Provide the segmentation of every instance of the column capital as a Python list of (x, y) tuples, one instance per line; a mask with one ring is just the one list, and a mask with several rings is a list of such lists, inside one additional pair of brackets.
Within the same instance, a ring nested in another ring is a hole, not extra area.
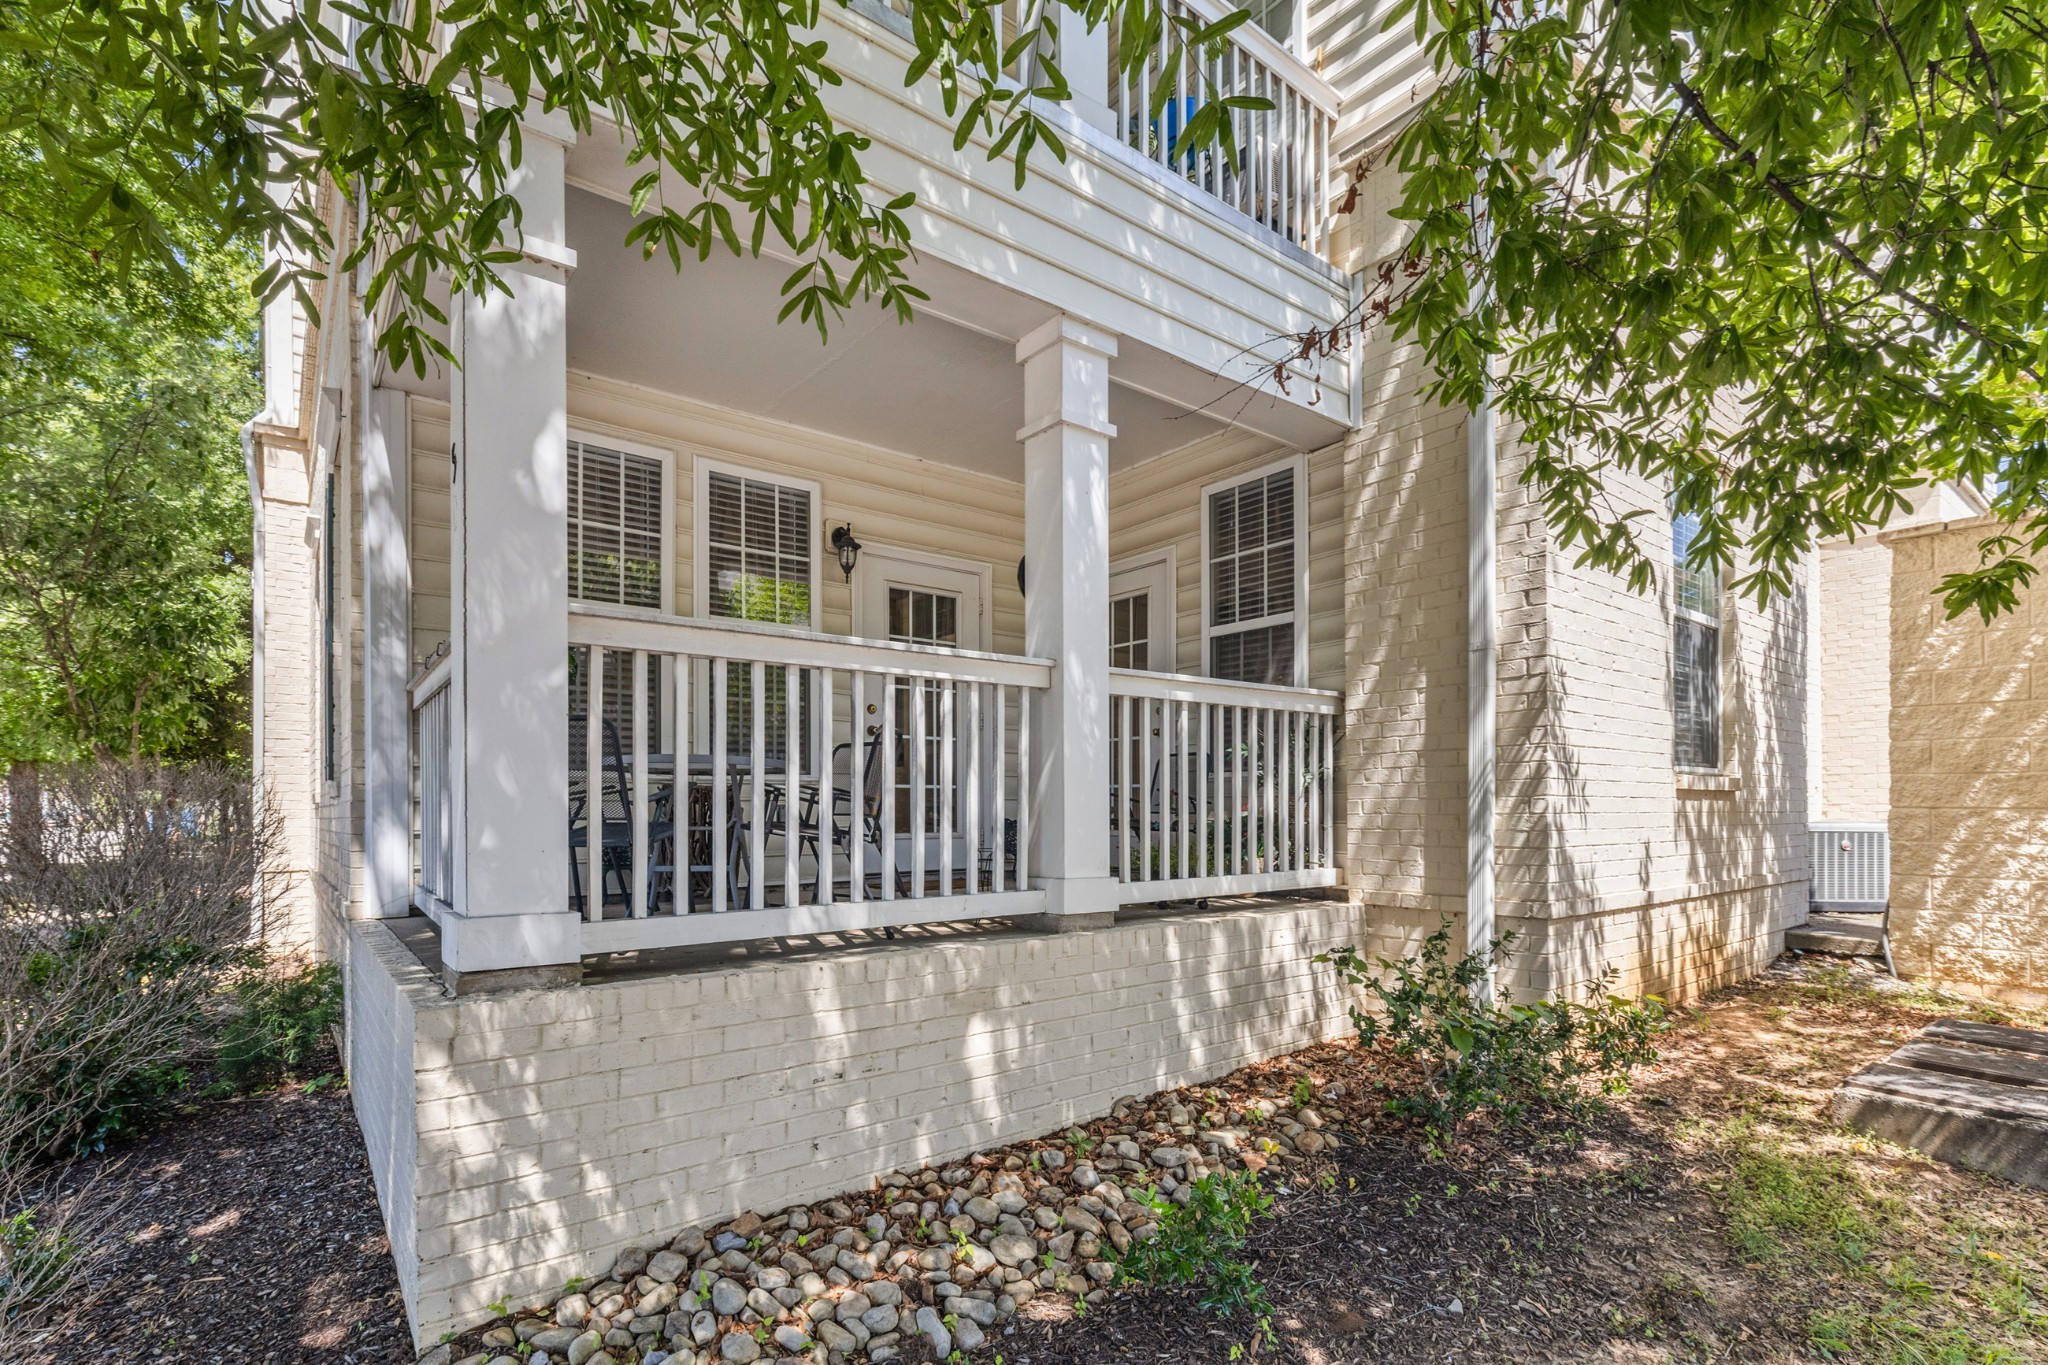
[(1059, 314), (1034, 329), (1016, 344), (1016, 361), (1023, 364), (1039, 353), (1057, 344), (1065, 344), (1093, 352), (1105, 358), (1114, 358), (1118, 353), (1118, 338), (1113, 333), (1065, 314)]

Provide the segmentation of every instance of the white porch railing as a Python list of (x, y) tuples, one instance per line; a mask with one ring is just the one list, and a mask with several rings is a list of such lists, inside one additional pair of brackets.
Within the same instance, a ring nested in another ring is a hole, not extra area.
[(1335, 885), (1335, 731), (1340, 699), (1336, 692), (1246, 684), (1113, 668), (1111, 675), (1112, 862), (1126, 903), (1311, 889)]
[[(1159, 47), (1136, 73), (1126, 76), (1116, 57), (1119, 35), (1112, 30), (1108, 102), (1125, 144), (1308, 251), (1322, 256), (1328, 244), (1329, 143), (1339, 108), (1336, 90), (1280, 44), (1251, 24), (1240, 25), (1215, 51), (1187, 46), (1181, 30), (1169, 23)], [(1217, 143), (1173, 157), (1173, 145), (1198, 109), (1215, 98), (1247, 95), (1271, 101), (1273, 109), (1233, 111), (1234, 156)], [(1165, 0), (1167, 13), (1210, 24), (1236, 9), (1228, 0)], [(1157, 116), (1152, 113), (1154, 96), (1175, 57), (1170, 90)]]
[(415, 901), (423, 910), (447, 907), (454, 899), (453, 793), (450, 780), (452, 764), (449, 700), (451, 661), (445, 654), (415, 677), (409, 688), (413, 715), (413, 750), (416, 761), (415, 807), (418, 844)]
[(1029, 888), (1030, 694), (1049, 685), (1047, 661), (608, 609), (579, 608), (570, 615), (572, 883), (587, 953), (710, 943), (1038, 912), (1045, 896)]

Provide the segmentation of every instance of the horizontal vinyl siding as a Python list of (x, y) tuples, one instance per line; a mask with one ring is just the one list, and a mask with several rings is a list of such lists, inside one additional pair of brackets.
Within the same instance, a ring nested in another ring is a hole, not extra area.
[[(1201, 489), (1206, 485), (1271, 464), (1293, 452), (1253, 433), (1229, 432), (1114, 475), (1110, 482), (1111, 559), (1173, 545), (1176, 565), (1176, 671), (1192, 674), (1205, 673), (1202, 649)], [(1343, 450), (1338, 444), (1308, 455), (1308, 680), (1311, 687), (1340, 688), (1343, 674)]]
[(1341, 101), (1339, 123), (1331, 145), (1333, 172), (1347, 171), (1357, 156), (1434, 87), (1434, 71), (1425, 48), (1415, 40), (1412, 18), (1386, 29), (1393, 0), (1309, 0), (1308, 45), (1312, 62), (1339, 93)]
[(416, 666), (450, 635), (450, 425), (447, 404), (415, 397), (410, 400), (410, 469), (409, 540), (412, 574), (412, 661)]

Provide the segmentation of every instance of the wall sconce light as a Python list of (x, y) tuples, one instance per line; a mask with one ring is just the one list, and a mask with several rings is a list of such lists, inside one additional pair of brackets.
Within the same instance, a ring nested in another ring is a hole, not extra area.
[(831, 531), (829, 543), (836, 556), (838, 564), (842, 571), (845, 581), (849, 582), (862, 547), (851, 531), (850, 523), (835, 526)]

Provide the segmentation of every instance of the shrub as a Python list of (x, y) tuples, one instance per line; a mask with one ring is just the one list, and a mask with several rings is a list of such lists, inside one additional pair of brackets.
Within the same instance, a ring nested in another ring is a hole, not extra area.
[[(1420, 955), (1396, 961), (1380, 957), (1374, 974), (1351, 947), (1318, 956), (1354, 985), (1364, 985), (1377, 1001), (1378, 1012), (1351, 1008), (1351, 1019), (1365, 1045), (1387, 1044), (1396, 1056), (1420, 1062), (1425, 1076), (1417, 1091), (1388, 1101), (1390, 1111), (1421, 1119), (1434, 1137), (1446, 1136), (1483, 1108), (1512, 1125), (1535, 1109), (1577, 1115), (1593, 1100), (1585, 1081), (1600, 1095), (1621, 1093), (1633, 1068), (1656, 1061), (1653, 1038), (1668, 1025), (1661, 1000), (1653, 996), (1633, 1002), (1593, 986), (1585, 1003), (1541, 1001), (1530, 1004), (1481, 1005), (1472, 994), (1486, 970), (1487, 958), (1475, 953), (1451, 962), (1448, 920), (1424, 942)], [(1504, 960), (1514, 935), (1494, 939), (1488, 954), (1496, 965)]]
[(326, 963), (293, 969), (256, 972), (244, 976), (236, 985), (234, 1005), (223, 1027), (217, 1060), (225, 1083), (234, 1090), (245, 1091), (285, 1079), (305, 1077), (323, 1057), (329, 1029), (340, 1019), (342, 1006), (340, 970), (334, 963)]
[(1147, 1190), (1143, 1198), (1156, 1217), (1154, 1234), (1132, 1245), (1119, 1262), (1118, 1275), (1133, 1282), (1152, 1285), (1201, 1285), (1203, 1307), (1224, 1317), (1244, 1310), (1266, 1330), (1273, 1307), (1252, 1266), (1239, 1256), (1256, 1219), (1269, 1213), (1274, 1202), (1254, 1171), (1213, 1171), (1190, 1183), (1184, 1205)]
[(257, 957), (252, 884), (264, 830), (250, 815), (246, 778), (228, 771), (105, 764), (43, 774), (41, 803), (32, 820), (12, 811), (0, 898), (0, 1164), (99, 1148), (145, 1121), (183, 1084), (184, 1070), (209, 1026), (210, 1008), (225, 984)]

